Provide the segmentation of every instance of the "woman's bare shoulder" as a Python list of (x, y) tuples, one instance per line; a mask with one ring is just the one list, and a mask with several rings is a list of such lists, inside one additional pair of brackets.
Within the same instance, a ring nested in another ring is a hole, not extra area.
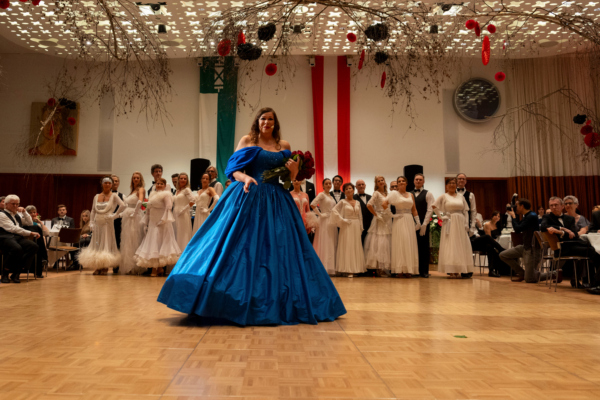
[(280, 145), (282, 150), (291, 150), (291, 147), (288, 141), (284, 140), (280, 140), (279, 145)]

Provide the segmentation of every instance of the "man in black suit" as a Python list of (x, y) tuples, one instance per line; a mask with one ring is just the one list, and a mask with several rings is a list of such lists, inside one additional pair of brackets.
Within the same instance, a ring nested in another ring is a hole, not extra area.
[(423, 278), (429, 278), (430, 244), (430, 236), (429, 225), (431, 217), (433, 213), (433, 205), (435, 201), (434, 195), (423, 187), (425, 180), (424, 175), (418, 172), (415, 176), (414, 181), (415, 189), (411, 192), (415, 198), (415, 204), (419, 218), (421, 222), (421, 226), (420, 230), (416, 232), (419, 258), (419, 276)]
[(362, 217), (363, 229), (361, 236), (361, 241), (364, 248), (364, 241), (373, 218), (373, 214), (368, 210), (367, 205), (368, 201), (370, 200), (372, 196), (365, 193), (366, 183), (362, 180), (357, 180), (356, 185), (357, 193), (354, 194), (354, 200), (359, 201), (361, 208)]
[(341, 176), (337, 175), (332, 178), (333, 189), (334, 190), (330, 191), (330, 194), (337, 204), (341, 199), (345, 199), (345, 195), (341, 190), (341, 188), (343, 183), (343, 179)]
[[(115, 238), (118, 249), (120, 249), (121, 238), (122, 222), (122, 217), (118, 217), (114, 219)], [(111, 175), (113, 182), (112, 192), (116, 194), (123, 202), (124, 199), (123, 194), (118, 191), (120, 184), (120, 178), (115, 175)], [(74, 268), (79, 269), (79, 266), (77, 262), (75, 256), (74, 258), (75, 262), (73, 262)], [(113, 273), (117, 274), (119, 270), (119, 266), (113, 268)], [(113, 212), (117, 212), (118, 206), (117, 206)]]
[[(578, 235), (578, 230), (576, 226), (575, 219), (567, 214), (563, 214), (564, 204), (562, 199), (558, 197), (551, 197), (549, 201), (549, 206), (552, 213), (544, 215), (541, 225), (541, 231), (550, 233), (556, 235), (561, 243), (561, 256), (581, 256), (590, 258), (590, 274), (595, 277), (595, 282), (589, 282), (593, 286), (597, 286), (600, 282), (600, 278), (598, 275), (600, 272), (600, 256), (591, 245), (580, 239)], [(572, 287), (580, 284), (573, 278), (571, 281)], [(564, 267), (563, 268), (563, 275), (566, 275)]]
[(600, 229), (600, 211), (594, 211), (592, 214), (591, 223), (589, 228), (589, 232), (592, 233), (597, 233)]
[(67, 209), (64, 204), (60, 204), (57, 208), (58, 217), (53, 218), (51, 222), (51, 227), (55, 227), (53, 226), (59, 224), (63, 227), (70, 228), (75, 228), (75, 222), (73, 218), (67, 216)]

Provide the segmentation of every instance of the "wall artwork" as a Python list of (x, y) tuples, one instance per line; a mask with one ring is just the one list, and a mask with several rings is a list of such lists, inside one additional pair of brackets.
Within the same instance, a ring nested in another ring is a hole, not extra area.
[(33, 102), (31, 108), (31, 119), (29, 139), (29, 154), (36, 156), (76, 156), (78, 147), (79, 108), (79, 104), (65, 99), (61, 99), (57, 102), (52, 98), (45, 103), (41, 102)]

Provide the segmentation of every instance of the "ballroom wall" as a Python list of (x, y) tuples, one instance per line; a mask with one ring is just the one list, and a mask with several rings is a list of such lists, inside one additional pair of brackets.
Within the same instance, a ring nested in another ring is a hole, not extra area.
[[(166, 105), (171, 117), (171, 122), (147, 122), (145, 115), (134, 114), (110, 119), (107, 113), (107, 105), (88, 100), (81, 104), (79, 131), (79, 156), (53, 159), (25, 156), (23, 142), (29, 130), (31, 102), (48, 100), (47, 86), (62, 64), (62, 60), (38, 54), (1, 54), (0, 96), (2, 103), (0, 110), (0, 173), (96, 174), (110, 172), (119, 174), (126, 183), (131, 173), (139, 169), (150, 182), (149, 166), (158, 162), (165, 167), (165, 175), (189, 170), (189, 159), (214, 152), (210, 146), (201, 146), (199, 129), (199, 72), (195, 60), (175, 59), (172, 63), (173, 99)], [(491, 64), (484, 68), (478, 59), (465, 61), (461, 72), (450, 81), (439, 99), (416, 100), (416, 128), (408, 130), (410, 120), (400, 105), (393, 113), (391, 102), (379, 87), (379, 71), (370, 75), (364, 70), (358, 74), (353, 66), (351, 101), (351, 156), (352, 179), (366, 179), (368, 192), (373, 189), (373, 175), (382, 173), (388, 180), (402, 174), (402, 166), (409, 164), (423, 164), (427, 177), (427, 186), (436, 193), (442, 193), (444, 175), (455, 173), (459, 170), (472, 177), (507, 177), (509, 169), (498, 154), (484, 151), (489, 147), (495, 122), (474, 125), (458, 118), (449, 99), (454, 88), (465, 79), (478, 76), (492, 80), (497, 69)], [(286, 82), (286, 89), (278, 88), (276, 78), (267, 78), (260, 67), (252, 76), (257, 84), (249, 91), (247, 104), (275, 107), (281, 120), (284, 137), (291, 142), (293, 148), (314, 150), (310, 77), (311, 71), (305, 57), (297, 57), (295, 75), (292, 81)], [(326, 120), (336, 109), (335, 74), (336, 57), (325, 57), (325, 106)], [(254, 113), (248, 105), (241, 105), (237, 115), (236, 141), (248, 131)], [(446, 156), (458, 158), (459, 164), (449, 170), (446, 165)], [(335, 173), (334, 164), (324, 171), (328, 177)], [(457, 147), (444, 145), (444, 135), (453, 143), (458, 143)], [(326, 131), (335, 138), (335, 127), (326, 125)], [(112, 140), (107, 140), (107, 132), (112, 134)], [(497, 84), (503, 94), (503, 83)]]

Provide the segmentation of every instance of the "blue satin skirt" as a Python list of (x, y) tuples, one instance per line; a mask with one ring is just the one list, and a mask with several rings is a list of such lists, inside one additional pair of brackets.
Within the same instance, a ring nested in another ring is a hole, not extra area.
[(233, 182), (224, 193), (211, 214), (191, 240), (163, 286), (158, 300), (171, 308), (184, 313), (228, 320), (240, 325), (296, 324), (300, 323), (315, 324), (319, 321), (332, 321), (347, 312), (331, 280), (309, 241), (300, 215), (293, 199), (281, 185), (265, 183), (251, 185), (249, 193), (244, 193), (242, 182)]

